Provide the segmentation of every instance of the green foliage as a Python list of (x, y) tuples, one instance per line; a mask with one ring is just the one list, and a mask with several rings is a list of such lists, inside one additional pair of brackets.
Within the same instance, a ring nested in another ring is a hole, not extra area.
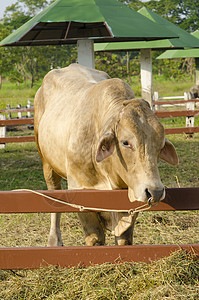
[(121, 0), (119, 1), (127, 3), (131, 8), (137, 10), (144, 6), (152, 10), (161, 16), (178, 25), (183, 29), (192, 32), (198, 29), (199, 27), (199, 17), (198, 19), (199, 4), (198, 0), (151, 0), (147, 1), (133, 0), (123, 1), (125, 0)]
[(21, 8), (18, 2), (16, 2), (16, 3), (6, 8), (4, 15), (3, 23), (6, 27), (10, 29), (10, 31), (18, 29), (19, 27), (30, 19), (30, 16), (23, 13)]
[[(31, 81), (31, 86), (32, 88), (36, 81), (44, 77), (45, 74), (51, 69), (64, 67), (75, 61), (77, 56), (75, 49), (77, 47), (68, 45), (70, 46), (53, 46), (31, 47), (9, 47), (0, 49), (0, 63), (1, 75), (8, 78), (12, 81), (21, 83), (29, 78)], [(50, 2), (46, 0), (21, 0), (6, 8), (2, 24), (0, 22), (0, 30), (1, 28), (0, 39), (2, 39), (6, 36), (13, 30), (17, 29), (19, 27), (46, 6)]]
[(113, 53), (110, 52), (104, 53), (103, 52), (96, 55), (95, 60), (96, 65), (96, 69), (102, 70), (108, 73), (111, 77), (115, 77), (124, 78), (130, 79), (130, 76), (134, 76), (139, 74), (140, 67), (139, 56), (138, 54), (125, 52)]
[(123, 2), (133, 9), (137, 11), (138, 10), (144, 6), (145, 5), (145, 1), (144, 4), (142, 0), (141, 1), (139, 0), (132, 0), (134, 1), (130, 0), (121, 0), (119, 1)]

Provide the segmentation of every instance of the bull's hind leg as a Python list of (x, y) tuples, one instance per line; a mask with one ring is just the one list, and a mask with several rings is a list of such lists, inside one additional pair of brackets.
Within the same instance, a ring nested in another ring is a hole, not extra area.
[(79, 218), (83, 227), (85, 234), (85, 240), (86, 246), (103, 245), (104, 245), (105, 241), (105, 234), (97, 213), (93, 212), (81, 212), (83, 213), (78, 213)]
[[(62, 237), (61, 239), (60, 223), (61, 213), (51, 213), (51, 223), (50, 232), (47, 245), (50, 247), (57, 246), (63, 246)], [(49, 191), (50, 190), (56, 190), (61, 189), (61, 177), (53, 170), (49, 164), (43, 161), (43, 169), (45, 180)]]

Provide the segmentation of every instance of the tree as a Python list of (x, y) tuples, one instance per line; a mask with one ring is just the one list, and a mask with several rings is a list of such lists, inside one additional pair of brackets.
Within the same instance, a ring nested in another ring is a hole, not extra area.
[[(1, 90), (2, 80), (2, 76), (7, 75), (11, 68), (11, 67), (7, 60), (6, 61), (7, 50), (4, 48), (0, 48), (0, 88)], [(0, 40), (6, 37), (10, 32), (6, 27), (6, 26), (0, 23)]]
[[(76, 55), (74, 51), (74, 46), (42, 46), (38, 47), (37, 46), (33, 47), (6, 47), (6, 57), (3, 59), (11, 66), (8, 76), (10, 80), (15, 81), (19, 83), (22, 82), (28, 78), (30, 78), (31, 82), (31, 87), (33, 87), (35, 81), (42, 77), (52, 68), (54, 68), (66, 66), (66, 60), (68, 64), (76, 60)], [(51, 1), (43, 0), (19, 0), (14, 4), (6, 8), (5, 12), (2, 26), (7, 29), (7, 35), (13, 30), (14, 30), (21, 26), (23, 23), (28, 21), (34, 14), (38, 13), (41, 8), (44, 8)]]
[(187, 32), (192, 32), (198, 29), (199, 27), (199, 1), (197, 0), (151, 0), (146, 2), (141, 0), (121, 0), (119, 1), (124, 2), (134, 9), (137, 10), (144, 6), (152, 10), (164, 18), (174, 23), (179, 26), (183, 29), (189, 31)]
[(199, 29), (199, 4), (198, 0), (181, 0), (180, 3), (182, 14), (181, 18), (182, 20), (180, 24), (179, 24), (181, 28), (190, 32), (192, 32)]
[(145, 1), (144, 3), (140, 0), (120, 0), (120, 2), (123, 2), (133, 9), (137, 11), (138, 10), (144, 6), (145, 5)]

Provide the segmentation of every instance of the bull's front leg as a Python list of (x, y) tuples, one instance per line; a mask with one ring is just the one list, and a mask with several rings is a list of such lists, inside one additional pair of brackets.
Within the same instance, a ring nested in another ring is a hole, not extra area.
[[(49, 235), (48, 242), (47, 246), (50, 247), (59, 246), (63, 246), (63, 244), (61, 236), (60, 225), (61, 213), (51, 213), (51, 224), (50, 231)], [(50, 190), (57, 190), (61, 189), (61, 178), (52, 168), (48, 163), (43, 160), (43, 169), (45, 180), (49, 191)]]
[(48, 247), (59, 246), (63, 246), (62, 237), (61, 239), (60, 223), (61, 213), (51, 213), (51, 223), (50, 232), (48, 240), (48, 244), (47, 245)]

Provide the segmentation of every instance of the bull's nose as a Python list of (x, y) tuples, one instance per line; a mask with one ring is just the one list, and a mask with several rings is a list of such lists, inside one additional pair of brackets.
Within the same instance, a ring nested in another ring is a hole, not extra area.
[(151, 202), (154, 203), (158, 202), (164, 199), (165, 195), (165, 188), (161, 189), (146, 189), (145, 191), (148, 199), (152, 198), (151, 199)]

